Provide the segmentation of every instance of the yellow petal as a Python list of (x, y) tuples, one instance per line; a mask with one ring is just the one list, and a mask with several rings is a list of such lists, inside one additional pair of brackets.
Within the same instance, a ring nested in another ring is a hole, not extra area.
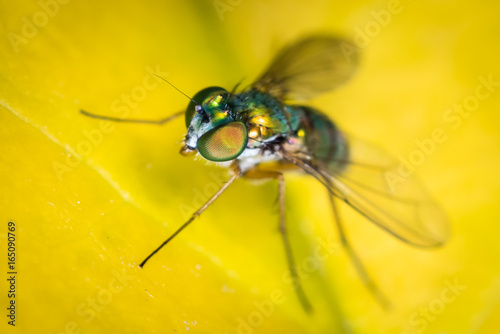
[[(455, 128), (443, 118), (449, 108), (475, 94), (481, 77), (499, 80), (496, 3), (404, 1), (386, 22), (380, 13), (390, 4), (316, 1), (173, 1), (146, 4), (44, 0), (1, 5), (0, 74), (0, 175), (0, 236), (4, 253), (8, 238), (8, 221), (16, 223), (16, 329), (3, 317), (1, 333), (164, 333), (188, 331), (198, 333), (414, 333), (496, 333), (499, 310), (498, 212), (499, 96), (496, 86), (487, 99)], [(363, 136), (407, 156), (439, 126), (448, 136), (417, 170), (449, 213), (455, 236), (441, 251), (414, 249), (395, 241), (346, 208), (342, 209), (353, 243), (377, 282), (394, 306), (386, 313), (370, 296), (337, 242), (324, 190), (310, 178), (289, 176), (287, 199), (291, 240), (307, 294), (315, 311), (306, 315), (286, 278), (287, 267), (275, 213), (276, 183), (256, 184), (243, 180), (235, 184), (205, 213), (140, 270), (138, 263), (179, 226), (227, 179), (224, 170), (177, 154), (185, 129), (182, 119), (163, 126), (103, 123), (80, 115), (80, 109), (116, 117), (159, 119), (184, 109), (188, 100), (151, 74), (159, 73), (190, 96), (206, 86), (219, 85), (230, 88), (244, 77), (247, 84), (262, 70), (279, 47), (307, 33), (318, 31), (348, 36), (368, 44), (359, 46), (364, 59), (356, 78), (345, 87), (313, 102), (349, 131)], [(310, 265), (318, 246), (331, 251), (317, 268)], [(3, 313), (11, 299), (6, 278), (0, 283)], [(451, 302), (450, 287), (458, 291)]]

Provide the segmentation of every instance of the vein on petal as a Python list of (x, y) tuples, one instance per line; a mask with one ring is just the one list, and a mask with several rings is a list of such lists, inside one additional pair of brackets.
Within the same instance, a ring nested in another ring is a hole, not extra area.
[(132, 204), (138, 208), (141, 208), (134, 200), (131, 196), (129, 192), (121, 188), (119, 184), (114, 180), (109, 172), (100, 166), (93, 163), (92, 159), (85, 159), (80, 156), (70, 145), (61, 142), (51, 133), (47, 129), (47, 128), (33, 122), (22, 114), (21, 112), (12, 107), (4, 100), (0, 100), (0, 106), (8, 110), (9, 111), (21, 120), (37, 129), (43, 134), (50, 140), (61, 147), (67, 152), (79, 160), (86, 164), (95, 171), (114, 189), (115, 189), (124, 200)]

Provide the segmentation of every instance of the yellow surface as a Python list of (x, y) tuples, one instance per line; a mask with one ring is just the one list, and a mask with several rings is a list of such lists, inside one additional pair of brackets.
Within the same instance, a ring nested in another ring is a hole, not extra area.
[[(2, 275), (0, 287), (2, 318), (0, 333), (330, 333), (498, 333), (500, 274), (498, 236), (499, 156), (500, 86), (460, 125), (443, 120), (447, 110), (476, 92), (480, 76), (500, 81), (498, 4), (488, 1), (403, 1), (378, 29), (372, 12), (395, 7), (383, 1), (192, 1), (125, 2), (71, 1), (53, 8), (45, 23), (38, 1), (2, 2), (0, 33), (0, 173), (0, 228)], [(257, 185), (240, 180), (208, 211), (141, 270), (136, 265), (223, 182), (225, 175), (222, 169), (177, 154), (185, 128), (181, 119), (162, 127), (122, 124), (101, 128), (100, 122), (78, 114), (79, 109), (115, 116), (118, 107), (124, 113), (123, 94), (136, 94), (127, 116), (156, 119), (186, 108), (187, 100), (166, 84), (153, 81), (149, 68), (162, 74), (190, 96), (209, 84), (230, 88), (244, 77), (247, 83), (261, 72), (280, 45), (315, 31), (357, 38), (364, 59), (355, 79), (340, 90), (312, 101), (350, 132), (368, 138), (407, 158), (417, 147), (415, 141), (431, 137), (435, 128), (442, 128), (448, 137), (416, 170), (449, 213), (454, 236), (441, 250), (429, 251), (403, 245), (343, 207), (351, 238), (373, 276), (392, 301), (392, 311), (383, 311), (369, 295), (337, 243), (324, 190), (309, 177), (289, 176), (287, 201), (290, 233), (299, 266), (312, 256), (318, 243), (333, 242), (332, 254), (302, 281), (316, 312), (306, 315), (289, 285), (281, 279), (287, 268), (277, 224), (275, 182)], [(15, 328), (7, 325), (6, 241), (8, 220), (17, 223), (17, 315)], [(256, 303), (268, 306), (273, 292), (282, 291), (285, 300), (263, 316)], [(446, 280), (467, 287), (454, 298), (448, 291)], [(258, 327), (239, 329), (239, 319), (250, 319)], [(369, 38), (362, 41), (358, 30), (373, 29)], [(29, 30), (27, 20), (43, 26)]]

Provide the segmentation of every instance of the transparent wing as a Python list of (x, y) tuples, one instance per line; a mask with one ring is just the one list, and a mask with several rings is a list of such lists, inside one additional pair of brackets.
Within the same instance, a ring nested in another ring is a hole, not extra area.
[(406, 163), (393, 159), (388, 153), (377, 147), (351, 136), (345, 135), (349, 148), (349, 156), (345, 159), (334, 161), (327, 165), (319, 166), (314, 164), (302, 154), (286, 152), (285, 156), (290, 160), (323, 183), (331, 192), (378, 226), (402, 240), (415, 246), (428, 247), (433, 247), (441, 245), (448, 239), (450, 233), (448, 220), (444, 211), (432, 198), (414, 175), (412, 171), (413, 167)]
[(354, 45), (342, 39), (331, 37), (314, 36), (302, 40), (281, 50), (273, 60), (265, 73), (252, 85), (279, 98), (291, 100), (305, 100), (331, 90), (347, 81), (352, 75), (357, 67), (359, 59), (357, 50)]

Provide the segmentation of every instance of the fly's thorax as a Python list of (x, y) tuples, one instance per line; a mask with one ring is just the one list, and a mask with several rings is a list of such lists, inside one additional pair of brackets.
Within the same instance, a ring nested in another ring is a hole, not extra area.
[(236, 95), (229, 102), (236, 114), (247, 124), (249, 140), (248, 145), (249, 148), (258, 148), (264, 146), (278, 137), (292, 132), (291, 120), (284, 104), (270, 94), (253, 89)]

